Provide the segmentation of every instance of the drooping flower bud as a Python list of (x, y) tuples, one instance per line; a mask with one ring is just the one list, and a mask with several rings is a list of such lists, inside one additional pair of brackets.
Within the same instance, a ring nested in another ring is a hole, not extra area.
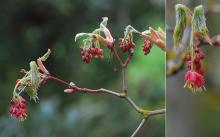
[(77, 90), (75, 89), (65, 89), (64, 92), (67, 93), (73, 93)]

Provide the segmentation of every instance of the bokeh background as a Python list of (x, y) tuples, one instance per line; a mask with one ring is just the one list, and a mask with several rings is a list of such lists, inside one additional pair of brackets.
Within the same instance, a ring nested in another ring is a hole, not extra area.
[[(121, 87), (121, 72), (115, 61), (108, 52), (105, 52), (106, 57), (103, 59), (94, 59), (90, 65), (82, 64), (79, 48), (74, 41), (75, 34), (79, 32), (90, 32), (98, 27), (101, 17), (105, 16), (109, 17), (108, 26), (115, 38), (122, 37), (126, 25), (130, 24), (139, 30), (146, 30), (149, 26), (165, 28), (164, 9), (164, 0), (98, 0), (1, 0), (0, 3), (0, 106), (0, 137), (96, 137), (126, 137), (130, 135), (138, 125), (142, 117), (138, 114), (124, 101), (113, 96), (76, 93), (70, 95), (62, 93), (65, 88), (61, 85), (50, 81), (39, 89), (39, 101), (36, 105), (33, 101), (28, 101), (28, 119), (24, 122), (19, 122), (8, 114), (9, 103), (16, 79), (20, 78), (19, 69), (24, 68), (28, 69), (28, 65), (31, 60), (35, 60), (40, 56), (46, 52), (48, 48), (52, 48), (52, 54), (46, 63), (48, 70), (53, 74), (67, 81), (72, 81), (83, 87), (97, 88), (101, 87), (118, 91)], [(143, 43), (142, 39), (138, 38), (134, 41), (137, 45), (137, 49), (131, 62), (127, 70), (127, 79), (129, 94), (135, 101), (138, 105), (151, 109), (163, 108), (165, 105), (165, 54), (158, 48), (154, 46), (151, 52), (148, 56), (144, 56), (141, 47)], [(140, 137), (162, 137), (165, 133), (165, 122), (164, 115), (151, 118), (138, 135)]]
[[(220, 131), (219, 129), (220, 125), (220, 85), (219, 83), (220, 79), (220, 64), (219, 66), (220, 47), (203, 46), (201, 49), (206, 54), (206, 58), (204, 59), (203, 63), (205, 67), (205, 71), (206, 85), (207, 91), (200, 94), (193, 94), (188, 90), (183, 88), (184, 82), (184, 74), (187, 70), (186, 67), (176, 75), (171, 76), (167, 78), (166, 99), (167, 110), (166, 121), (166, 136), (169, 137), (220, 137)], [(209, 30), (211, 37), (220, 34), (220, 28), (219, 24), (220, 20), (220, 0), (168, 0), (166, 2), (166, 23), (169, 29), (174, 28), (175, 20), (174, 5), (179, 2), (185, 4), (192, 9), (199, 4), (203, 4), (206, 10), (207, 26)], [(167, 47), (172, 47), (172, 36), (170, 32), (171, 31), (167, 31)]]

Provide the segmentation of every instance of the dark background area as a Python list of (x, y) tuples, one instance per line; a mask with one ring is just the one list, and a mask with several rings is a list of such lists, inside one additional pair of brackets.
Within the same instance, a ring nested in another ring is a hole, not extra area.
[[(167, 110), (166, 121), (166, 136), (171, 137), (220, 137), (220, 131), (219, 129), (220, 125), (220, 85), (219, 83), (220, 79), (220, 67), (219, 63), (220, 47), (213, 47), (209, 45), (206, 45), (200, 48), (204, 52), (206, 57), (202, 62), (204, 66), (205, 70), (205, 77), (206, 83), (205, 85), (207, 90), (201, 93), (194, 94), (187, 89), (183, 88), (184, 84), (184, 75), (187, 70), (187, 68), (184, 69), (177, 74), (169, 77), (166, 79), (167, 83), (166, 88), (166, 106)], [(196, 6), (202, 4), (205, 8), (205, 13), (207, 21), (207, 26), (211, 37), (215, 36), (220, 34), (220, 29), (219, 25), (220, 19), (220, 0), (168, 0), (166, 2), (166, 23), (170, 28), (174, 28), (175, 22), (175, 16), (174, 7), (176, 3), (183, 3), (192, 9)], [(167, 47), (172, 47), (172, 34), (167, 30)]]
[[(11, 98), (16, 79), (20, 78), (19, 69), (23, 68), (28, 69), (30, 61), (35, 60), (46, 52), (48, 48), (51, 48), (52, 54), (45, 64), (52, 75), (53, 74), (67, 81), (72, 81), (78, 85), (84, 87), (97, 88), (101, 87), (118, 91), (121, 89), (121, 75), (120, 68), (113, 62), (116, 62), (106, 50), (104, 59), (94, 59), (91, 64), (87, 65), (82, 63), (78, 45), (74, 41), (74, 37), (77, 32), (90, 32), (97, 28), (103, 16), (109, 17), (108, 27), (116, 39), (123, 36), (125, 26), (129, 24), (142, 31), (151, 26), (156, 28), (160, 26), (164, 29), (164, 0), (129, 0), (28, 0), (1, 0), (0, 3), (0, 101), (0, 136), (3, 137), (95, 137), (128, 137), (135, 129), (141, 120), (141, 116), (134, 111), (126, 102), (116, 97), (100, 94), (99, 95), (78, 93), (72, 94), (63, 94), (65, 87), (51, 81), (39, 88), (39, 102), (28, 101), (28, 119), (24, 122), (19, 122), (8, 114), (9, 102)], [(134, 101), (139, 105), (151, 109), (163, 108), (165, 105), (165, 65), (164, 61), (165, 55), (160, 49), (155, 46), (153, 47), (150, 55), (144, 57), (141, 47), (143, 42), (142, 39), (136, 39), (137, 49), (132, 60), (127, 69), (127, 79), (129, 94)], [(155, 118), (151, 118), (148, 123), (139, 133), (139, 137), (149, 136), (154, 137), (162, 137), (165, 133), (165, 127), (164, 116), (156, 116)], [(119, 69), (116, 72), (115, 67)]]

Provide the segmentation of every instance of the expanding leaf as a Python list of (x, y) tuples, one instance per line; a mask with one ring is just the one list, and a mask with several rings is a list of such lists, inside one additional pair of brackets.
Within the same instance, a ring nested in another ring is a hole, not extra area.
[(27, 86), (26, 91), (29, 96), (31, 100), (32, 98), (36, 103), (38, 99), (39, 101), (38, 94), (32, 87), (28, 87)]
[(150, 33), (150, 31), (148, 30), (146, 30), (141, 33), (149, 35)]
[(96, 34), (100, 35), (101, 29), (99, 28), (97, 29), (95, 29), (92, 33), (92, 34)]
[(191, 19), (191, 16), (190, 11), (185, 5), (181, 4), (177, 4), (175, 8), (176, 8), (176, 24), (173, 35), (174, 44), (175, 48), (176, 46), (177, 48), (182, 41), (182, 39), (184, 32), (184, 31), (189, 23)]
[(93, 41), (93, 38), (88, 37), (88, 38), (82, 40), (82, 45), (83, 43), (84, 48), (88, 48), (92, 45)]
[(200, 5), (196, 7), (195, 6), (193, 15), (192, 20), (192, 26), (193, 34), (194, 34), (196, 38), (201, 39), (206, 39), (211, 45), (210, 37), (209, 39), (208, 30), (206, 24), (206, 19), (204, 13), (204, 9), (202, 5)]
[(31, 81), (31, 85), (30, 85), (33, 89), (34, 90), (37, 92), (38, 86), (39, 88), (40, 78), (40, 73), (39, 73), (37, 65), (35, 61), (31, 61), (30, 64), (30, 71)]
[(88, 37), (92, 37), (92, 34), (90, 33), (78, 33), (77, 35), (76, 33), (75, 40), (76, 41), (88, 38)]
[(136, 30), (130, 25), (129, 25), (127, 26), (126, 27), (124, 32), (125, 36), (127, 33), (130, 33)]
[(49, 48), (48, 51), (40, 58), (42, 61), (46, 61), (49, 56), (50, 56), (51, 52), (51, 50)]
[(102, 21), (100, 24), (100, 28), (104, 27), (102, 26), (107, 26), (108, 17), (102, 17), (103, 20)]
[(132, 33), (137, 31), (130, 25), (129, 25), (127, 26), (126, 27), (124, 33), (124, 39), (128, 39), (127, 38), (133, 41), (133, 37)]

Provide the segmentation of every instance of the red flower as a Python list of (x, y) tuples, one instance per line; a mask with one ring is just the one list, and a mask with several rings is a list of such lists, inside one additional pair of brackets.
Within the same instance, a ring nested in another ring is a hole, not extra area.
[(97, 58), (103, 58), (104, 57), (103, 50), (100, 48), (96, 46), (92, 47), (91, 46), (88, 50), (88, 53)]
[(119, 38), (119, 45), (118, 43), (119, 47), (123, 53), (127, 52), (132, 54), (134, 52), (135, 44), (129, 39), (125, 39)]
[(146, 40), (144, 40), (143, 51), (144, 51), (144, 55), (145, 55), (149, 54), (152, 47), (152, 43), (150, 41)]
[(189, 70), (191, 71), (187, 71), (185, 75), (185, 79), (186, 83), (185, 83), (184, 87), (188, 87), (190, 89), (194, 92), (198, 92), (196, 91), (200, 92), (204, 90), (205, 90), (205, 85), (204, 87), (205, 81), (204, 76), (195, 71)]
[(81, 51), (82, 61), (88, 64), (89, 63), (90, 63), (92, 58), (92, 54), (88, 52), (89, 51), (83, 48), (80, 48)]
[(11, 105), (11, 107), (9, 109), (9, 113), (13, 116), (17, 118), (22, 121), (26, 119), (27, 115), (26, 104), (26, 100), (23, 98), (19, 96), (17, 97), (12, 99), (10, 103)]

